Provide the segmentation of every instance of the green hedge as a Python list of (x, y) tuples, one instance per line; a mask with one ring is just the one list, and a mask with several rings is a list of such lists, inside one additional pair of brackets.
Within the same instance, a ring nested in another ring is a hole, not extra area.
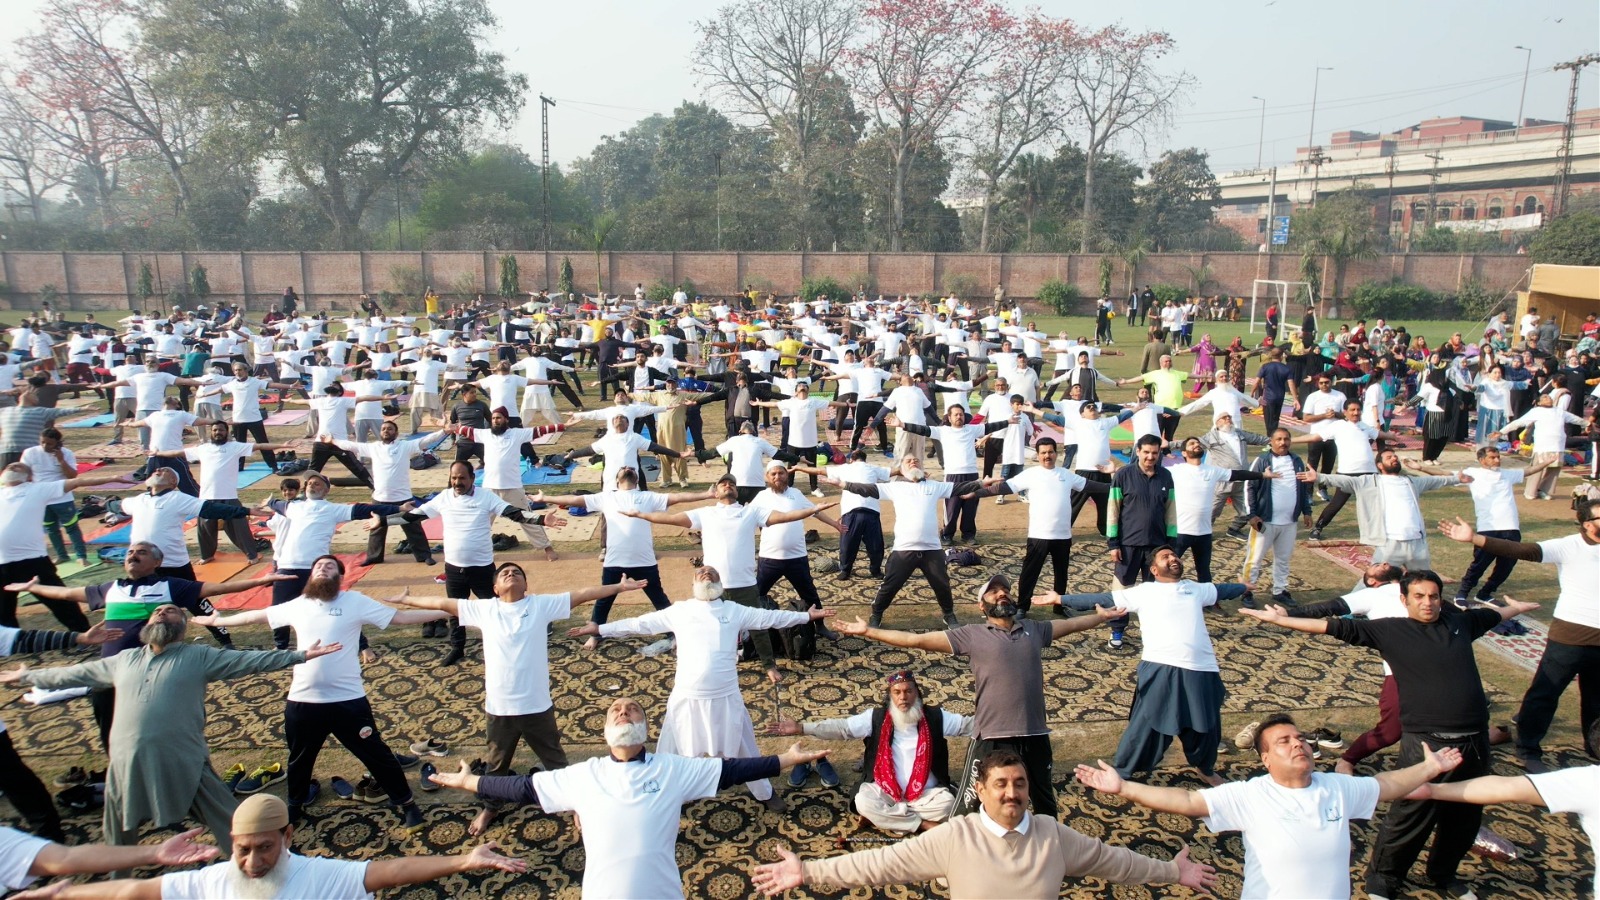
[(802, 281), (800, 296), (807, 302), (813, 301), (819, 296), (825, 295), (834, 300), (846, 300), (852, 296), (852, 292), (841, 285), (833, 277), (822, 277), (818, 278), (808, 278)]
[(1081, 297), (1081, 293), (1076, 286), (1051, 277), (1038, 288), (1037, 299), (1041, 304), (1048, 305), (1058, 315), (1064, 316), (1071, 314)]
[(1446, 295), (1396, 280), (1389, 282), (1364, 282), (1351, 291), (1347, 301), (1350, 307), (1348, 316), (1358, 318), (1373, 318), (1382, 317), (1392, 320), (1407, 318), (1421, 318), (1434, 319), (1444, 317), (1447, 305), (1453, 306)]

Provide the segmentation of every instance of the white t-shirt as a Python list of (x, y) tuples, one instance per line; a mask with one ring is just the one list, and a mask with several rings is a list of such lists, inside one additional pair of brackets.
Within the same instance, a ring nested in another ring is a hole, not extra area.
[(1142, 660), (1198, 672), (1220, 672), (1205, 623), (1203, 609), (1218, 602), (1215, 584), (1183, 580), (1173, 584), (1150, 582), (1112, 592), (1112, 604), (1139, 614), (1143, 640)]
[(1074, 462), (1075, 469), (1082, 471), (1094, 470), (1110, 461), (1110, 433), (1119, 423), (1116, 417), (1104, 416), (1092, 419), (1080, 415), (1076, 419), (1066, 418), (1068, 428), (1064, 429), (1069, 443), (1076, 443), (1078, 449)]
[(201, 464), (199, 486), (201, 499), (219, 499), (238, 500), (238, 461), (251, 455), (254, 451), (255, 444), (251, 442), (242, 443), (230, 441), (220, 445), (208, 441), (201, 444), (189, 447), (184, 455), (187, 460)]
[[(77, 460), (72, 450), (64, 446), (60, 448), (67, 467), (74, 474), (67, 476), (63, 471), (60, 463), (53, 454), (47, 453), (42, 446), (36, 445), (23, 451), (20, 461), (32, 469), (34, 482), (60, 482), (77, 477)], [(55, 502), (66, 502), (75, 500), (72, 492), (65, 492), (62, 499)]]
[[(1580, 824), (1588, 838), (1593, 852), (1600, 848), (1600, 766), (1591, 765), (1564, 769), (1528, 776), (1550, 811), (1557, 813), (1576, 813), (1580, 815)], [(1593, 895), (1600, 898), (1600, 871), (1593, 878)]]
[(280, 570), (291, 569), (298, 570), (309, 569), (317, 558), (330, 552), (332, 539), (337, 526), (353, 518), (353, 507), (348, 504), (306, 498), (286, 505), (281, 513), (289, 523), (286, 533), (280, 533), (274, 551), (275, 565)]
[(1051, 469), (1035, 466), (1026, 469), (1006, 482), (1014, 493), (1026, 492), (1029, 500), (1027, 538), (1043, 540), (1072, 539), (1072, 525), (1071, 508), (1073, 492), (1083, 490), (1088, 481), (1072, 471), (1058, 466)]
[(1297, 519), (1298, 489), (1291, 455), (1268, 455), (1268, 463), (1278, 476), (1270, 482), (1272, 509), (1271, 519), (1266, 523), (1278, 525), (1291, 524)]
[(360, 443), (342, 440), (334, 442), (341, 448), (352, 452), (369, 463), (374, 482), (373, 495), (375, 501), (381, 503), (403, 503), (413, 498), (409, 462), (411, 458), (421, 452), (425, 438), (398, 440), (387, 444), (380, 441)]
[(182, 450), (184, 446), (184, 429), (195, 423), (195, 415), (177, 410), (157, 410), (144, 416), (144, 422), (150, 429), (150, 452), (155, 453), (165, 450)]
[(483, 486), (493, 490), (521, 490), (524, 486), (522, 480), (520, 446), (534, 438), (536, 432), (531, 428), (508, 428), (503, 434), (497, 435), (490, 429), (475, 429), (473, 433), (474, 439), (483, 445), (484, 455)]
[(1316, 390), (1307, 395), (1302, 408), (1302, 417), (1332, 413), (1336, 419), (1316, 422), (1311, 425), (1311, 432), (1325, 436), (1325, 427), (1341, 417), (1341, 411), (1346, 401), (1345, 395), (1340, 391), (1330, 389), (1326, 391)]
[(491, 409), (503, 407), (513, 413), (518, 410), (518, 392), (527, 385), (528, 379), (518, 375), (505, 375), (495, 374), (479, 380), (478, 384), (488, 391), (488, 403)]
[(771, 444), (758, 436), (741, 434), (729, 438), (714, 449), (718, 456), (729, 457), (729, 471), (734, 477), (737, 485), (743, 487), (758, 487), (763, 484), (765, 459), (774, 456), (778, 450)]
[(1553, 614), (1555, 618), (1590, 628), (1600, 628), (1600, 544), (1588, 544), (1580, 533), (1561, 538), (1539, 542), (1543, 563), (1558, 565), (1559, 597)]
[(1177, 523), (1177, 533), (1181, 535), (1208, 535), (1213, 533), (1212, 513), (1217, 487), (1231, 480), (1231, 470), (1204, 464), (1194, 465), (1186, 462), (1168, 468), (1174, 484), (1173, 499)]
[(804, 400), (794, 398), (778, 402), (782, 415), (789, 418), (788, 446), (811, 449), (819, 443), (816, 412), (829, 408), (829, 401), (820, 399), (808, 398)]
[(985, 425), (966, 424), (958, 428), (946, 425), (933, 426), (930, 430), (930, 437), (940, 442), (943, 453), (945, 475), (977, 475), (979, 469), (975, 442), (986, 434)]
[(235, 423), (247, 423), (261, 421), (263, 417), (260, 406), (260, 392), (270, 384), (266, 379), (248, 378), (241, 380), (236, 377), (224, 383), (221, 388), (232, 397), (231, 421)]
[(42, 524), (44, 507), (62, 501), (66, 495), (60, 490), (62, 482), (45, 482), (33, 481), (11, 486), (0, 486), (0, 553), (0, 564), (48, 556)]
[(1241, 831), (1245, 850), (1244, 883), (1240, 898), (1282, 898), (1288, 900), (1311, 898), (1346, 898), (1350, 896), (1350, 821), (1372, 817), (1381, 791), (1377, 780), (1315, 771), (1310, 785), (1302, 789), (1285, 788), (1264, 774), (1245, 782), (1233, 782), (1200, 791), (1211, 813), (1202, 820), (1213, 832)]
[[(363, 698), (365, 694), (359, 659), (359, 642), (362, 626), (370, 624), (386, 630), (396, 611), (359, 592), (341, 591), (332, 602), (323, 602), (303, 596), (268, 608), (268, 622), (272, 628), (289, 627), (294, 629), (298, 650), (306, 650), (319, 641), (324, 645), (339, 643), (343, 645), (340, 650), (295, 666), (288, 696), (289, 701), (313, 703), (332, 703)], [(291, 509), (302, 504), (290, 504)]]
[(1327, 440), (1332, 440), (1336, 448), (1336, 473), (1349, 475), (1370, 474), (1376, 472), (1375, 456), (1371, 442), (1379, 437), (1378, 429), (1362, 423), (1353, 423), (1344, 419), (1327, 423), (1318, 423), (1324, 426), (1319, 433)]
[(349, 395), (338, 396), (322, 395), (313, 398), (309, 406), (316, 412), (320, 433), (328, 435), (336, 439), (346, 439), (350, 436), (349, 415), (357, 405), (354, 397)]
[(721, 576), (723, 587), (729, 589), (756, 585), (755, 534), (757, 528), (765, 526), (772, 511), (752, 506), (719, 503), (687, 512), (694, 530), (701, 531), (704, 564), (715, 569)]
[[(148, 371), (144, 365), (124, 364), (112, 368), (111, 373), (113, 381), (130, 381), (131, 383), (115, 387), (113, 396), (114, 400), (137, 398), (137, 389), (131, 382), (133, 376)], [(14, 379), (14, 371), (10, 377), (0, 378), (0, 384), (9, 387)], [(6, 374), (0, 371), (0, 375)]]
[(443, 518), (444, 552), (447, 563), (459, 567), (493, 565), (494, 553), (492, 546), (492, 520), (508, 508), (508, 504), (487, 490), (475, 490), (471, 495), (460, 495), (452, 488), (441, 492), (415, 511), (421, 515)]
[(1469, 491), (1473, 499), (1477, 531), (1520, 530), (1520, 520), (1515, 498), (1514, 486), (1523, 482), (1525, 477), (1525, 470), (1521, 469), (1470, 467), (1462, 471), (1473, 479), (1471, 483), (1464, 485)]
[(597, 863), (586, 866), (581, 887), (584, 900), (682, 897), (682, 877), (676, 864), (675, 849), (683, 803), (712, 797), (717, 792), (722, 770), (722, 760), (646, 753), (643, 762), (618, 762), (608, 755), (591, 758), (559, 770), (537, 772), (531, 779), (545, 812), (574, 811), (582, 821), (585, 856)]
[(166, 389), (177, 381), (176, 376), (160, 372), (151, 372), (147, 370), (129, 377), (135, 392), (137, 410), (152, 410), (162, 408)]
[[(279, 900), (366, 900), (374, 895), (365, 888), (366, 861), (318, 857), (305, 857), (286, 851), (286, 856), (279, 861), (280, 866), (289, 866), (289, 875), (275, 897)], [(223, 900), (234, 896), (231, 892), (231, 878), (237, 867), (230, 858), (201, 869), (167, 873), (161, 876), (161, 897), (165, 900)]]
[(1401, 475), (1379, 475), (1375, 478), (1383, 501), (1385, 536), (1392, 541), (1415, 540), (1424, 538), (1426, 529), (1417, 499), (1408, 477)]
[(927, 404), (927, 395), (919, 388), (913, 385), (903, 385), (893, 389), (884, 401), (884, 406), (896, 414), (902, 422), (921, 425), (926, 425), (925, 409)]
[(171, 567), (181, 566), (189, 560), (184, 530), (186, 522), (198, 514), (205, 501), (174, 489), (160, 495), (141, 493), (125, 498), (122, 502), (123, 511), (132, 517), (129, 536), (130, 543), (149, 542), (159, 547), (163, 554), (163, 565)]
[(925, 480), (919, 483), (908, 481), (894, 481), (878, 485), (879, 498), (893, 502), (895, 515), (893, 551), (923, 551), (941, 549), (939, 516), (942, 510), (942, 501), (953, 494), (954, 483)]
[[(758, 555), (762, 558), (779, 560), (803, 558), (807, 555), (805, 539), (805, 519), (797, 521), (767, 525), (762, 528)], [(768, 514), (810, 509), (814, 505), (798, 490), (791, 487), (780, 493), (773, 492), (770, 488), (762, 490), (750, 503), (750, 507), (763, 510)]]
[(0, 826), (0, 886), (9, 891), (18, 890), (29, 886), (36, 878), (28, 874), (38, 854), (52, 842), (6, 826)]
[(653, 545), (652, 525), (649, 521), (621, 514), (625, 510), (636, 510), (642, 512), (662, 512), (668, 508), (668, 499), (665, 495), (647, 491), (631, 490), (614, 490), (583, 495), (583, 504), (589, 510), (602, 512), (605, 516), (608, 537), (602, 566), (626, 568), (656, 566), (657, 561)]
[(497, 716), (514, 716), (541, 713), (551, 708), (547, 625), (571, 616), (571, 593), (548, 595), (530, 595), (514, 602), (506, 602), (497, 598), (457, 600), (460, 624), (480, 629), (484, 646), (485, 676), (485, 712)]
[[(887, 483), (891, 477), (891, 472), (887, 468), (858, 461), (836, 466), (828, 466), (826, 470), (828, 477), (847, 483), (873, 483), (878, 484)], [(881, 501), (877, 498), (867, 497), (845, 490), (841, 495), (839, 510), (841, 517), (859, 509), (869, 510), (875, 513), (881, 513)]]
[(640, 434), (629, 431), (620, 433), (611, 431), (591, 445), (603, 458), (602, 482), (603, 490), (609, 491), (617, 489), (616, 476), (618, 470), (623, 467), (633, 467), (636, 471), (640, 468), (639, 451), (648, 450), (651, 441)]

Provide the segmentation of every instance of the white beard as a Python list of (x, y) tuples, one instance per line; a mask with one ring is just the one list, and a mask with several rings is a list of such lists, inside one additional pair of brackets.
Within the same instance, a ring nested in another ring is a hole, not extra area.
[(724, 589), (720, 582), (695, 581), (693, 585), (693, 595), (695, 599), (703, 601), (713, 601), (723, 597)]
[(914, 704), (911, 709), (902, 711), (899, 707), (892, 703), (889, 706), (889, 713), (894, 726), (899, 729), (918, 725), (922, 720), (924, 716), (922, 703), (919, 698)]
[(613, 725), (609, 724), (605, 726), (604, 735), (608, 747), (616, 748), (642, 745), (646, 742), (648, 734), (648, 727), (646, 722)]
[(923, 481), (927, 478), (925, 470), (918, 468), (908, 470), (902, 474), (913, 483), (918, 483)]
[(251, 878), (235, 864), (227, 867), (230, 896), (244, 900), (270, 900), (279, 896), (290, 873), (290, 867), (286, 863), (289, 851), (286, 846), (282, 851), (275, 866), (259, 878)]

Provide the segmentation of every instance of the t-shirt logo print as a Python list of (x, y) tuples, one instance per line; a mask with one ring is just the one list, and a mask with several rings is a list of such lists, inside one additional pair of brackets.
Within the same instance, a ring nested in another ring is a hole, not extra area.
[(661, 789), (659, 783), (654, 779), (649, 779), (642, 787), (642, 792), (649, 794), (658, 793)]

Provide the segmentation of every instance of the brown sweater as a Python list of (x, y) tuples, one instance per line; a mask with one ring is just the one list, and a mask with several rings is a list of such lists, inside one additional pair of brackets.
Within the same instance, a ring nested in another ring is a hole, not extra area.
[(1033, 815), (1027, 835), (996, 836), (984, 826), (978, 813), (952, 818), (948, 823), (888, 847), (804, 863), (805, 881), (824, 889), (928, 882), (938, 877), (947, 878), (951, 898), (1058, 898), (1066, 878), (1087, 876), (1124, 884), (1177, 883), (1179, 874), (1176, 862), (1156, 860), (1088, 837), (1055, 820)]

